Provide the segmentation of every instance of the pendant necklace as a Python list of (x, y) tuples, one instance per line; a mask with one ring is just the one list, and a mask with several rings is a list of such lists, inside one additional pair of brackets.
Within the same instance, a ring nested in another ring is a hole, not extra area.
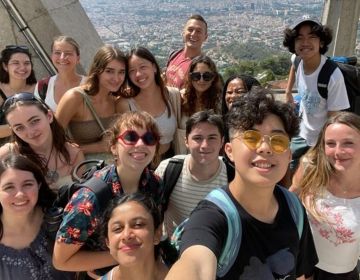
[(53, 150), (53, 146), (52, 146), (49, 157), (48, 158), (46, 164), (47, 169), (48, 169), (46, 174), (45, 176), (46, 180), (48, 183), (50, 185), (58, 181), (59, 177), (59, 175), (57, 171), (57, 161), (55, 157), (55, 170), (50, 170), (50, 168), (48, 166), (51, 156)]

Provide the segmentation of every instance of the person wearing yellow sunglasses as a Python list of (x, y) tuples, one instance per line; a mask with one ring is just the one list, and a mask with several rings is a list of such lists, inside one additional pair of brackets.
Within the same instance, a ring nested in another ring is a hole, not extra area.
[[(235, 167), (235, 178), (226, 186), (220, 189), (223, 197), (217, 196), (220, 201), (235, 205), (235, 212), (229, 212), (218, 204), (205, 199), (201, 201), (191, 215), (182, 235), (180, 247), (180, 258), (171, 269), (166, 279), (252, 279), (263, 280), (272, 279), (303, 280), (311, 275), (318, 260), (308, 220), (304, 209), (297, 197), (286, 189), (276, 184), (285, 174), (291, 158), (289, 146), (290, 139), (298, 132), (299, 120), (290, 105), (275, 100), (271, 93), (262, 88), (242, 95), (234, 102), (226, 118), (230, 139), (225, 145), (225, 151)], [(228, 213), (235, 214), (241, 234), (228, 248), (228, 235), (236, 233), (228, 223)], [(233, 247), (237, 247), (232, 261), (225, 272), (222, 268), (223, 251), (233, 251)], [(299, 215), (296, 220), (291, 213), (297, 210)], [(293, 204), (287, 201), (291, 197)]]

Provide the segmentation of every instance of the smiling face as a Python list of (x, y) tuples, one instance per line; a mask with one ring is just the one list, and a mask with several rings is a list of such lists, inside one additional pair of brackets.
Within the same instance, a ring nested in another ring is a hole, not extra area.
[(133, 201), (129, 201), (117, 206), (112, 212), (111, 218), (108, 223), (108, 230), (107, 245), (113, 258), (118, 261), (120, 267), (127, 267), (142, 263), (154, 257), (154, 245), (159, 243), (161, 232), (160, 228), (155, 231), (153, 217), (139, 202)]
[(102, 88), (102, 90), (110, 92), (116, 92), (119, 90), (125, 79), (126, 68), (124, 63), (115, 59), (114, 59), (107, 64), (104, 70), (99, 76), (99, 83), (100, 91)]
[(129, 77), (133, 84), (140, 88), (141, 89), (145, 89), (149, 87), (155, 83), (155, 80), (156, 66), (148, 60), (135, 55), (132, 55), (130, 59), (129, 60)]
[(6, 117), (9, 125), (14, 133), (25, 142), (29, 144), (32, 148), (40, 147), (52, 141), (52, 134), (50, 125), (53, 120), (53, 112), (48, 111), (47, 115), (42, 111), (35, 105), (21, 105), (16, 107), (8, 113)]
[[(196, 92), (200, 94), (204, 92), (210, 88), (215, 77), (214, 77), (209, 81), (205, 81), (203, 77), (201, 77), (201, 79), (197, 81), (192, 80), (192, 84), (196, 91)], [(203, 63), (199, 62), (201, 63), (197, 63), (192, 72), (195, 73), (199, 73), (203, 74), (206, 72), (213, 73), (209, 66), (207, 64)]]
[(225, 99), (226, 105), (229, 110), (235, 98), (242, 94), (247, 92), (246, 86), (245, 85), (242, 79), (238, 78), (235, 78), (229, 82), (226, 90)]
[(67, 42), (63, 41), (56, 41), (53, 45), (51, 58), (54, 65), (59, 72), (62, 71), (74, 71), (74, 70), (79, 62), (80, 57), (79, 56), (76, 52), (76, 50), (74, 46)]
[(218, 158), (220, 150), (223, 144), (223, 140), (220, 133), (218, 128), (214, 125), (207, 122), (201, 122), (193, 127), (191, 131), (185, 141), (186, 145), (191, 155), (191, 160), (197, 164), (205, 166), (207, 165), (214, 164), (214, 162), (218, 162)]
[(183, 39), (185, 43), (185, 47), (200, 50), (202, 46), (202, 45), (206, 40), (208, 35), (207, 34), (207, 29), (205, 23), (199, 20), (193, 19), (189, 19), (191, 20), (188, 20), (184, 28), (183, 34)]
[[(289, 148), (283, 153), (278, 154), (273, 152), (269, 144), (269, 140), (266, 136), (262, 141), (259, 147), (254, 150), (250, 149), (243, 141), (241, 137), (241, 131), (239, 131), (232, 135), (230, 143), (225, 143), (225, 151), (230, 159), (234, 162), (236, 172), (235, 179), (237, 183), (245, 186), (268, 187), (274, 187), (274, 185), (282, 179), (286, 172), (291, 158), (291, 152)], [(258, 131), (263, 135), (271, 136), (275, 134), (287, 135), (285, 131), (284, 126), (280, 118), (273, 114), (268, 114), (260, 125), (255, 125), (250, 129)]]
[(330, 124), (326, 129), (324, 137), (325, 147), (325, 154), (330, 162), (334, 166), (337, 171), (346, 171), (359, 172), (360, 164), (360, 133), (356, 130), (344, 124), (339, 123)]
[(25, 80), (30, 76), (32, 68), (30, 58), (27, 54), (23, 53), (14, 53), (10, 58), (8, 63), (7, 65), (3, 64), (4, 69), (8, 72), (10, 80), (11, 79)]
[(3, 173), (0, 178), (0, 202), (4, 212), (12, 213), (17, 215), (20, 214), (27, 214), (31, 212), (34, 208), (37, 202), (38, 198), (39, 186), (36, 180), (31, 172), (11, 168), (7, 168)]
[(320, 39), (317, 35), (312, 33), (311, 27), (309, 24), (305, 24), (299, 27), (298, 35), (295, 39), (295, 51), (298, 56), (305, 60), (309, 60), (315, 57), (320, 56), (320, 48), (322, 44), (320, 41)]
[[(111, 150), (113, 154), (117, 160), (117, 166), (123, 170), (139, 171), (142, 172), (147, 165), (153, 160), (155, 153), (156, 149), (156, 145), (149, 146), (145, 144), (141, 138), (139, 138), (135, 145), (130, 145), (125, 143), (120, 139), (117, 140), (115, 144), (111, 146)], [(147, 131), (143, 128), (122, 128), (118, 136), (122, 135), (126, 130), (132, 130), (136, 132), (139, 136), (143, 136)]]

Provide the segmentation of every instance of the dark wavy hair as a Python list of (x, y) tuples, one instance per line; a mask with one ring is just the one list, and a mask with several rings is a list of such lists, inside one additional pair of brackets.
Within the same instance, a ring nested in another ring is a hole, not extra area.
[[(64, 128), (60, 125), (53, 115), (53, 120), (50, 126), (53, 142), (53, 146), (56, 152), (56, 156), (60, 156), (60, 159), (66, 164), (70, 164), (71, 160), (69, 152), (66, 147), (65, 142), (71, 142), (66, 135)], [(11, 142), (17, 146), (20, 154), (25, 156), (29, 158), (39, 166), (46, 175), (48, 169), (46, 165), (47, 159), (35, 153), (28, 143), (24, 141), (12, 131)], [(11, 112), (16, 108), (24, 106), (33, 106), (37, 107), (40, 111), (46, 115), (51, 110), (42, 100), (35, 98), (31, 100), (16, 100), (8, 107), (4, 113), (7, 121), (7, 115)]]
[[(49, 187), (43, 174), (41, 169), (37, 166), (38, 165), (26, 157), (22, 155), (16, 155), (12, 154), (0, 162), (0, 178), (7, 169), (11, 168), (17, 170), (27, 171), (32, 173), (36, 181), (40, 187), (39, 189), (38, 198), (36, 205), (41, 207), (44, 213), (47, 209), (51, 207), (56, 197), (56, 195)], [(3, 233), (3, 225), (0, 219), (0, 240), (2, 239)], [(0, 203), (0, 216), (4, 210), (3, 209)]]
[(195, 113), (189, 117), (189, 118), (186, 122), (186, 137), (187, 139), (189, 135), (194, 127), (198, 124), (203, 123), (207, 123), (217, 127), (218, 130), (221, 137), (221, 138), (224, 137), (224, 131), (225, 133), (224, 124), (221, 116), (217, 114), (215, 114), (213, 110), (203, 110), (205, 111), (200, 111)]
[(261, 86), (260, 82), (255, 78), (249, 75), (241, 74), (236, 74), (231, 76), (226, 80), (226, 81), (223, 88), (222, 95), (222, 101), (221, 107), (223, 117), (228, 111), (228, 109), (226, 105), (225, 96), (226, 96), (227, 88), (230, 82), (236, 79), (239, 79), (243, 81), (246, 91), (250, 91), (251, 90), (253, 86)]
[[(104, 45), (97, 51), (94, 57), (89, 71), (87, 80), (85, 86), (87, 88), (86, 93), (91, 96), (97, 94), (99, 90), (99, 77), (104, 71), (106, 67), (111, 61), (116, 60), (120, 62), (125, 64), (125, 73), (127, 68), (127, 64), (126, 55), (119, 49), (111, 45)], [(125, 75), (125, 79), (123, 83), (117, 92), (111, 93), (116, 96), (121, 95), (125, 88), (127, 79), (127, 75)]]
[[(105, 241), (108, 237), (108, 223), (112, 216), (114, 209), (123, 204), (130, 202), (135, 202), (141, 205), (152, 217), (153, 222), (154, 230), (157, 230), (162, 224), (163, 220), (159, 206), (157, 206), (153, 199), (148, 195), (142, 193), (136, 192), (136, 193), (120, 195), (111, 200), (110, 203), (105, 211), (102, 219), (100, 229), (101, 227), (101, 235)], [(154, 256), (156, 260), (160, 253), (160, 248), (159, 244), (155, 245), (154, 252)]]
[(29, 58), (31, 65), (31, 72), (29, 76), (26, 80), (26, 84), (31, 85), (36, 84), (37, 81), (33, 67), (32, 56), (28, 49), (23, 48), (19, 47), (18, 48), (14, 47), (15, 48), (6, 48), (1, 51), (0, 66), (0, 82), (3, 83), (8, 84), (10, 81), (9, 73), (4, 69), (3, 64), (8, 65), (9, 62), (13, 54), (20, 53), (26, 54)]
[[(166, 105), (168, 112), (168, 117), (171, 117), (171, 109), (169, 103), (169, 93), (161, 76), (161, 70), (154, 56), (149, 50), (144, 47), (139, 47), (131, 49), (127, 57), (128, 64), (129, 64), (129, 60), (134, 56), (136, 56), (149, 61), (150, 62), (155, 66), (156, 70), (154, 74), (156, 86), (157, 84), (160, 88), (162, 98)], [(130, 78), (128, 80), (128, 86), (130, 87), (130, 91), (131, 91), (130, 95), (124, 97), (132, 97), (136, 96), (140, 93), (141, 89), (132, 82)]]
[(289, 104), (276, 100), (271, 92), (262, 88), (253, 88), (250, 92), (240, 95), (233, 104), (226, 116), (226, 122), (230, 138), (239, 131), (243, 131), (251, 129), (256, 125), (260, 125), (269, 114), (273, 114), (279, 117), (284, 125), (285, 131), (288, 135), (291, 138), (298, 134), (299, 128), (299, 118), (293, 109)]
[[(201, 55), (193, 58), (188, 71), (184, 89), (184, 100), (181, 107), (182, 112), (191, 115), (195, 113), (196, 105), (199, 101), (200, 102), (202, 110), (209, 109), (214, 109), (215, 113), (219, 113), (217, 108), (220, 100), (220, 96), (222, 87), (222, 80), (218, 72), (215, 63), (211, 59), (211, 58), (205, 55)], [(212, 73), (216, 74), (210, 86), (205, 92), (198, 96), (192, 82), (190, 75), (198, 63), (203, 63), (207, 65)]]
[(292, 53), (296, 53), (295, 50), (295, 40), (298, 36), (299, 34), (298, 33), (301, 27), (305, 25), (309, 25), (311, 28), (311, 33), (319, 37), (320, 41), (322, 44), (322, 46), (320, 46), (320, 54), (324, 54), (327, 52), (329, 44), (331, 43), (332, 39), (332, 32), (331, 28), (325, 25), (320, 25), (314, 22), (310, 21), (304, 21), (304, 22), (298, 25), (294, 28), (293, 29), (287, 28), (284, 30), (284, 34), (283, 45), (285, 47)]

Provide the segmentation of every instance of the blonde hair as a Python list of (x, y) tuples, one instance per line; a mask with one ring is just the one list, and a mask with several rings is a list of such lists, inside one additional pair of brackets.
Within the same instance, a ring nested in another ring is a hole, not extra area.
[(349, 112), (338, 112), (331, 116), (324, 125), (318, 138), (316, 145), (309, 150), (305, 155), (303, 159), (304, 169), (303, 176), (301, 179), (299, 184), (300, 192), (299, 196), (307, 210), (318, 220), (322, 219), (321, 213), (318, 212), (316, 208), (316, 200), (322, 195), (329, 185), (331, 177), (337, 172), (334, 167), (330, 162), (325, 154), (325, 132), (329, 125), (334, 124), (343, 124), (355, 130), (360, 133), (360, 116)]

